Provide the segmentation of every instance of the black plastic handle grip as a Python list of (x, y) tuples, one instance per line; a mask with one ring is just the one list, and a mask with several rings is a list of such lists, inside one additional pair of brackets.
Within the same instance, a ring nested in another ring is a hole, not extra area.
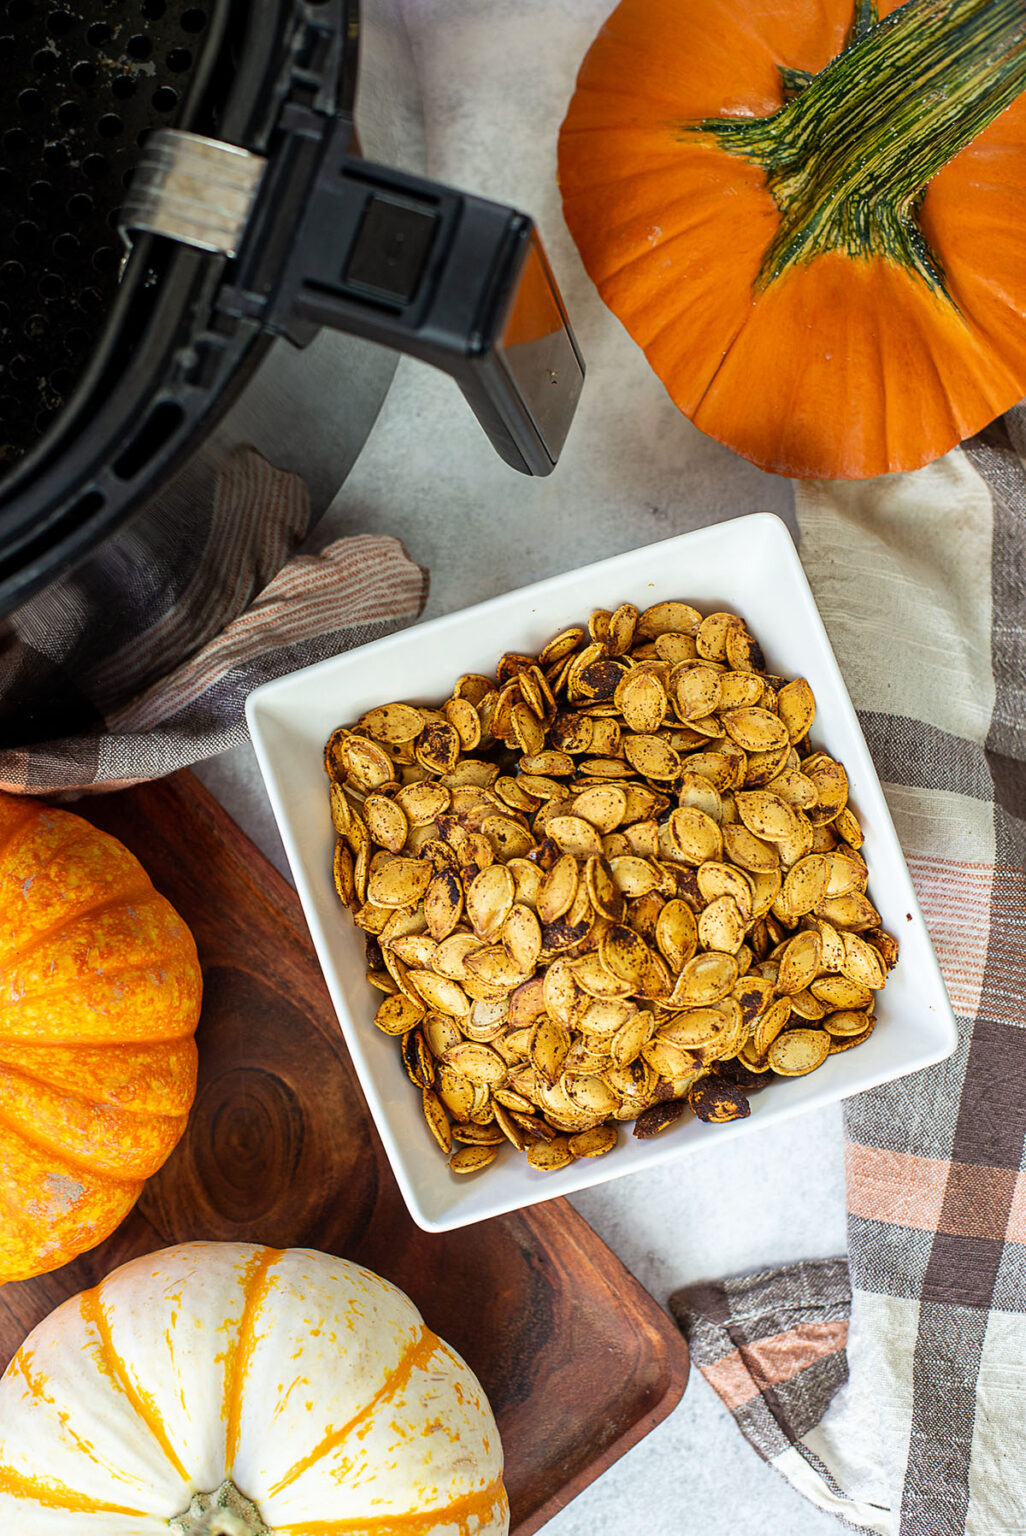
[[(259, 274), (249, 274), (243, 307), (267, 329), (304, 344), (323, 325), (356, 334), (432, 363), (455, 378), (499, 454), (515, 469), (534, 476), (550, 473), (562, 449), (583, 384), (584, 365), (532, 219), (520, 211), (348, 155), (352, 127), (342, 118), (326, 138), (310, 193), (296, 211), (298, 227), (269, 293), (262, 294)], [(264, 196), (274, 197), (273, 179)]]

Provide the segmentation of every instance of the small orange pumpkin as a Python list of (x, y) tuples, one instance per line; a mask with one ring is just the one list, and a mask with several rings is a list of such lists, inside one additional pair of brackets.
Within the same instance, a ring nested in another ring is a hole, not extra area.
[(937, 457), (1026, 395), (1026, 271), (1021, 236), (1026, 210), (1026, 17), (1016, 0), (760, 0), (621, 0), (585, 58), (560, 137), (559, 172), (567, 222), (601, 295), (642, 348), (678, 406), (697, 426), (768, 470), (790, 475), (857, 478), (917, 467)]
[(167, 901), (157, 893), (137, 859), (116, 840), (75, 815), (23, 798), (0, 794), (0, 1283), (48, 1272), (104, 1240), (134, 1204), (146, 1178), (162, 1165), (179, 1139), (195, 1094), (196, 1050), (193, 1035), (200, 1010), (201, 978), (193, 937)]

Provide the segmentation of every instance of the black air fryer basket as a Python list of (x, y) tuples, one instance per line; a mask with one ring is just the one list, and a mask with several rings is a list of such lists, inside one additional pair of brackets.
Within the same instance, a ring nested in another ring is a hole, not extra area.
[(142, 0), (69, 8), (33, 0), (6, 0), (0, 50), (3, 63), (3, 90), (0, 94), (0, 205), (3, 217), (0, 274), (0, 466), (7, 468), (36, 445), (67, 401), (95, 349), (116, 294), (123, 247), (118, 231), (119, 211), (149, 130), (193, 113), (185, 103), (203, 93), (202, 60), (214, 57), (208, 45), (215, 19), (208, 7)]
[[(558, 456), (580, 390), (583, 368), (531, 220), (519, 212), (360, 159), (353, 126), (360, 19), (354, 0), (68, 0), (0, 0), (4, 20), (0, 191), (0, 622), (79, 564), (153, 499), (211, 433), (277, 337), (304, 348), (328, 326), (437, 363), (456, 378), (502, 457), (526, 473), (547, 474)], [(10, 714), (0, 657), (0, 744)], [(331, 401), (325, 401), (324, 432), (332, 431)]]

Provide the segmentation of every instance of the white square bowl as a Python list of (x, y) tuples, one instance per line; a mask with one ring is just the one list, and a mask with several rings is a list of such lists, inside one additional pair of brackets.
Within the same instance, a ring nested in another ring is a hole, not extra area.
[[(434, 620), (261, 686), (248, 699), (247, 714), (253, 741), (321, 966), (361, 1083), (408, 1208), (419, 1226), (429, 1231), (449, 1230), (706, 1149), (806, 1110), (844, 1098), (939, 1061), (955, 1048), (956, 1026), (937, 962), (874, 767), (789, 532), (776, 516), (757, 514), (644, 547)], [(864, 1045), (832, 1056), (808, 1077), (778, 1081), (752, 1097), (750, 1118), (716, 1126), (689, 1118), (651, 1141), (635, 1140), (626, 1125), (618, 1149), (599, 1159), (580, 1160), (555, 1173), (537, 1173), (512, 1152), (471, 1178), (452, 1175), (430, 1136), (394, 1041), (373, 1027), (372, 1016), (381, 998), (365, 979), (364, 936), (340, 906), (331, 874), (335, 839), (323, 766), (323, 746), (333, 729), (381, 703), (399, 699), (437, 706), (462, 672), (491, 673), (504, 650), (535, 652), (560, 628), (586, 619), (592, 609), (631, 601), (641, 608), (676, 597), (707, 611), (725, 608), (739, 612), (763, 646), (771, 672), (808, 678), (818, 704), (812, 739), (845, 764), (852, 803), (863, 826), (872, 897), (886, 926), (901, 942), (901, 958), (880, 998), (877, 1029)]]

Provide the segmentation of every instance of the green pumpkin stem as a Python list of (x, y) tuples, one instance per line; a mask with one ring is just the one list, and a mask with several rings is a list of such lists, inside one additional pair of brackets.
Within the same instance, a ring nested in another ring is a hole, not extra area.
[(256, 1505), (238, 1490), (230, 1480), (226, 1480), (215, 1492), (194, 1494), (187, 1510), (167, 1521), (169, 1528), (179, 1536), (270, 1536), (268, 1528), (262, 1519)]
[(792, 266), (832, 249), (853, 257), (888, 258), (915, 273), (937, 291), (943, 291), (944, 276), (917, 223), (916, 212), (928, 181), (1026, 89), (1026, 7), (1021, 0), (911, 0), (877, 23), (873, 4), (857, 0), (849, 45), (803, 88), (799, 88), (800, 70), (785, 72), (786, 105), (769, 118), (723, 117), (679, 125), (682, 138), (703, 137), (762, 168), (781, 215), (778, 233), (766, 252), (757, 285), (762, 289)]
[(811, 72), (798, 69), (793, 69), (787, 66), (779, 66), (778, 71), (785, 100), (790, 101), (809, 86), (816, 77)]
[(854, 14), (846, 43), (846, 48), (852, 46), (868, 34), (870, 30), (878, 24), (878, 10), (876, 0), (855, 0)]

